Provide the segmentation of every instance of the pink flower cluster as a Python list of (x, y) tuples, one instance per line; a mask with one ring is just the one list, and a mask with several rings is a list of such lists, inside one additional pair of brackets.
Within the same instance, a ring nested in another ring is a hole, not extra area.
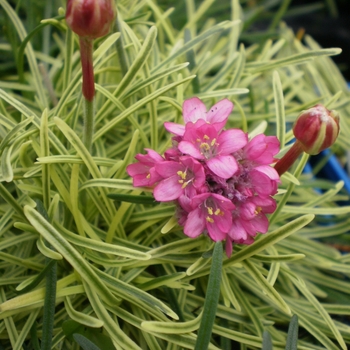
[(147, 155), (139, 154), (135, 156), (138, 162), (127, 166), (127, 172), (131, 176), (135, 187), (142, 186), (154, 187), (153, 195), (158, 202), (176, 201), (178, 221), (184, 228), (184, 233), (190, 237), (196, 237), (205, 232), (213, 241), (226, 240), (226, 253), (229, 257), (232, 252), (232, 244), (252, 244), (257, 233), (266, 233), (268, 229), (268, 221), (266, 214), (274, 212), (276, 208), (275, 200), (271, 196), (276, 194), (280, 176), (270, 164), (275, 162), (274, 156), (279, 152), (279, 140), (274, 136), (267, 136), (260, 134), (249, 140), (247, 134), (239, 129), (223, 129), (233, 108), (232, 102), (227, 99), (221, 100), (207, 112), (205, 105), (199, 98), (194, 97), (184, 102), (183, 109), (184, 125), (168, 122), (164, 124), (167, 131), (174, 134), (172, 148), (168, 149), (163, 156), (150, 149), (146, 149)]

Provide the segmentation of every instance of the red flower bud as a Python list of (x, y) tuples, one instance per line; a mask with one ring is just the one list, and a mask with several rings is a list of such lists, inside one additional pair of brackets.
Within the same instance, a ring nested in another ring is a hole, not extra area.
[(275, 165), (275, 169), (280, 176), (290, 168), (300, 155), (304, 152), (311, 155), (315, 155), (319, 153), (323, 150), (331, 146), (336, 140), (339, 133), (339, 115), (335, 110), (331, 111), (319, 104), (305, 111), (302, 111), (294, 123), (293, 130), (296, 141), (288, 151)]
[(296, 139), (299, 141), (304, 152), (314, 156), (323, 150), (331, 146), (336, 140), (339, 133), (339, 115), (335, 110), (331, 111), (327, 109), (322, 105), (319, 104), (305, 111), (302, 111), (296, 120), (293, 127), (293, 131)]
[(67, 2), (66, 21), (71, 30), (81, 37), (97, 38), (108, 34), (116, 12), (114, 2), (113, 0), (68, 0)]

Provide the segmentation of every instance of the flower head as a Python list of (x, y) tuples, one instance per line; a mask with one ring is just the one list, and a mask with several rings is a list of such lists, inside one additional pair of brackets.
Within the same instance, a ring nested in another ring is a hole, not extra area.
[(111, 25), (115, 17), (115, 8), (113, 0), (68, 0), (67, 2), (66, 21), (71, 30), (81, 37), (88, 37), (92, 39), (100, 37), (108, 34)]
[(163, 202), (176, 201), (178, 222), (184, 229), (184, 233), (190, 237), (196, 237), (203, 233), (208, 235), (213, 241), (226, 240), (226, 253), (230, 257), (233, 243), (244, 244), (252, 244), (257, 233), (267, 233), (268, 221), (266, 214), (272, 213), (277, 207), (272, 197), (277, 191), (279, 176), (276, 170), (270, 166), (279, 150), (279, 142), (275, 136), (258, 135), (249, 141), (246, 133), (238, 129), (223, 129), (234, 104), (226, 99), (217, 103), (207, 112), (204, 103), (196, 97), (184, 102), (183, 109), (185, 124), (165, 123), (166, 129), (175, 135), (173, 139), (173, 147), (165, 151), (164, 158), (154, 151), (147, 150), (148, 155), (136, 155), (138, 162), (128, 166), (127, 170), (134, 180), (134, 185), (147, 186), (155, 185), (153, 194), (156, 200)]

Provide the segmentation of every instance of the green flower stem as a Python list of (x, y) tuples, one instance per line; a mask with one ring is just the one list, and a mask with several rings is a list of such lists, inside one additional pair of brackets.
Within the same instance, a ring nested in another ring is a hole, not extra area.
[(90, 101), (86, 99), (85, 98), (84, 105), (84, 119), (83, 138), (83, 142), (86, 148), (89, 152), (91, 155), (92, 148), (92, 144), (94, 129), (94, 100)]
[(203, 310), (203, 314), (195, 346), (195, 350), (203, 350), (208, 349), (209, 345), (216, 314), (220, 293), (220, 289), (222, 269), (223, 253), (222, 242), (218, 241), (215, 245), (212, 258), (212, 263), (210, 271), (206, 297)]

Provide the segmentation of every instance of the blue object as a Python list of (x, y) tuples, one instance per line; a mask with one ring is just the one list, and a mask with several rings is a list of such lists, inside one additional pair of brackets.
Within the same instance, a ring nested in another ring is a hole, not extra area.
[(344, 182), (344, 187), (350, 195), (350, 179), (348, 174), (344, 168), (342, 167), (337, 158), (334, 154), (331, 154), (329, 149), (322, 151), (319, 155), (311, 157), (310, 160), (311, 166), (318, 163), (323, 157), (327, 157), (329, 159), (325, 165), (316, 176), (327, 179), (334, 182), (337, 182), (341, 180)]

